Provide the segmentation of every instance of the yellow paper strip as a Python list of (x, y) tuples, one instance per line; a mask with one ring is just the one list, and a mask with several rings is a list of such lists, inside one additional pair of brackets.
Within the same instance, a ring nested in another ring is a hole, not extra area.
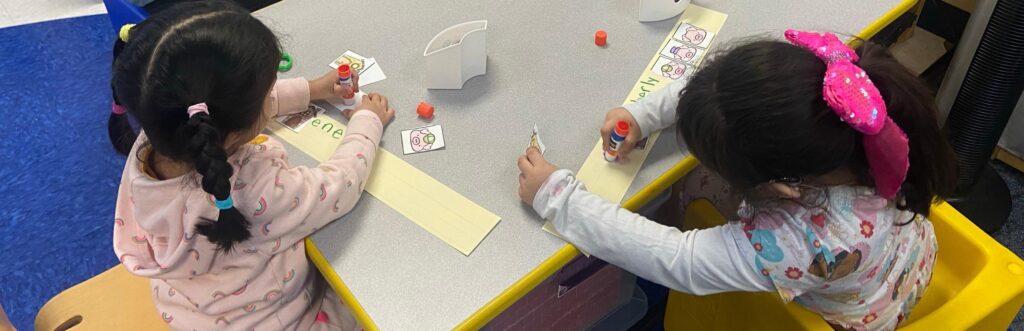
[[(618, 202), (622, 200), (659, 135), (660, 131), (649, 134), (646, 150), (633, 150), (625, 162), (609, 162), (604, 159), (602, 142), (599, 137), (595, 146), (577, 173), (576, 177), (586, 184), (588, 191), (610, 201)], [(638, 80), (623, 103), (623, 105), (633, 103), (643, 98), (649, 93), (657, 90), (667, 85), (672, 81), (667, 78), (655, 75), (650, 70), (660, 57), (660, 51), (668, 44), (677, 28), (684, 23), (700, 27), (717, 36), (727, 17), (725, 14), (705, 8), (691, 4), (683, 13), (649, 62)], [(560, 237), (549, 220), (543, 225), (543, 230)], [(697, 59), (697, 65), (704, 58)]]
[[(500, 217), (486, 210), (425, 173), (385, 150), (378, 148), (373, 169), (364, 190), (432, 234), (468, 256), (500, 221)], [(276, 136), (295, 146), (315, 159), (322, 162), (331, 156), (341, 142), (345, 129), (344, 125), (326, 116), (321, 116), (314, 119), (297, 133), (272, 120), (268, 129)]]

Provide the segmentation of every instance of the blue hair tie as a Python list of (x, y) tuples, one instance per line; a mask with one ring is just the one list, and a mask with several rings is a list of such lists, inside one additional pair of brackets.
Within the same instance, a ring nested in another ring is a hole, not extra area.
[(222, 200), (215, 200), (215, 206), (220, 210), (225, 210), (233, 208), (233, 201), (231, 196), (229, 195), (226, 199)]

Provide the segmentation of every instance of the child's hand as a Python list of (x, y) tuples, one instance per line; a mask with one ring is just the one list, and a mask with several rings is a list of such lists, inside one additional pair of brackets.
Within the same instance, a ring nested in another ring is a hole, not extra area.
[(602, 127), (601, 132), (603, 143), (603, 151), (609, 151), (610, 136), (613, 131), (615, 126), (618, 121), (626, 121), (630, 126), (629, 132), (623, 143), (621, 143), (618, 151), (618, 155), (624, 156), (633, 150), (637, 142), (641, 140), (642, 134), (640, 128), (635, 119), (629, 111), (622, 107), (618, 107), (609, 111), (606, 115), (605, 121)]
[(535, 147), (531, 147), (526, 150), (525, 154), (519, 157), (518, 162), (518, 167), (521, 172), (519, 179), (519, 188), (518, 192), (521, 200), (532, 206), (536, 193), (552, 173), (559, 169), (544, 159), (543, 155)]
[[(370, 93), (363, 96), (360, 105), (359, 110), (369, 110), (379, 117), (382, 123), (386, 125), (395, 117), (395, 111), (389, 107), (387, 97), (376, 93)], [(349, 120), (354, 112), (352, 109), (346, 109), (341, 113)]]
[(359, 76), (355, 73), (352, 74), (353, 87), (338, 85), (338, 72), (333, 70), (314, 80), (309, 81), (310, 91), (310, 96), (311, 100), (322, 100), (330, 98), (334, 98), (341, 99), (353, 97), (355, 93), (359, 93)]

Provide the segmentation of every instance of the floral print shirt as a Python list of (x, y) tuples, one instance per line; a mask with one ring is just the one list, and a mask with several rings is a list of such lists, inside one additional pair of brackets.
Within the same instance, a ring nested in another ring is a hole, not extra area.
[(821, 315), (831, 324), (854, 330), (893, 329), (908, 315), (930, 281), (937, 246), (932, 226), (923, 216), (894, 208), (891, 202), (875, 195), (873, 188), (838, 186), (807, 196), (800, 201), (781, 200), (764, 203), (756, 207), (745, 205), (739, 211), (744, 235), (749, 241), (753, 252), (751, 259), (756, 270), (771, 281), (784, 301), (794, 301)]

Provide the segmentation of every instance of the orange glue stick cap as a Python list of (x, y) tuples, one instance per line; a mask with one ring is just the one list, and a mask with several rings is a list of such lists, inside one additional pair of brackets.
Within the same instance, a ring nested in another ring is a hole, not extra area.
[(620, 136), (625, 137), (629, 134), (630, 128), (629, 124), (625, 121), (618, 121), (616, 124), (615, 129), (615, 133), (619, 135)]
[(351, 70), (350, 65), (346, 64), (341, 64), (337, 69), (337, 73), (338, 71), (339, 78), (346, 78), (351, 77)]

